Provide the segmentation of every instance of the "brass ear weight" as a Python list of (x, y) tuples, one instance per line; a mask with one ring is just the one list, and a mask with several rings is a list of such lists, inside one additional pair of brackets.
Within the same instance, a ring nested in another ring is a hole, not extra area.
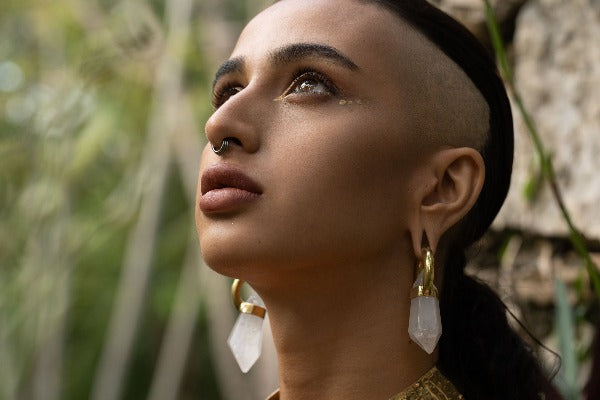
[(423, 273), (423, 280), (422, 284), (412, 288), (411, 291), (411, 299), (420, 296), (427, 296), (438, 297), (438, 291), (434, 284), (434, 259), (432, 251), (429, 247), (425, 247), (421, 250), (424, 253), (423, 260), (420, 260), (417, 267), (415, 276), (418, 277), (421, 272)]
[(411, 290), (411, 301), (408, 332), (411, 339), (417, 344), (426, 352), (430, 354), (434, 351), (442, 332), (441, 318), (440, 313), (438, 296), (438, 292), (434, 284), (434, 258), (433, 253), (429, 247), (422, 248), (423, 258), (417, 265), (415, 281)]
[(260, 318), (265, 318), (266, 313), (266, 309), (258, 305), (243, 301), (241, 297), (241, 289), (245, 281), (235, 279), (232, 285), (231, 291), (233, 302), (235, 306), (241, 313), (254, 315)]

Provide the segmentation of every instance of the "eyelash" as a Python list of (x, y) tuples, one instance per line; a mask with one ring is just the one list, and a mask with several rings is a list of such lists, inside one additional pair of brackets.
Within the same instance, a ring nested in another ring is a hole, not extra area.
[[(294, 89), (300, 85), (303, 81), (312, 80), (324, 85), (327, 92), (321, 96), (331, 95), (335, 96), (339, 95), (339, 91), (333, 82), (325, 74), (318, 72), (313, 69), (304, 68), (299, 70), (294, 74), (294, 78), (292, 82), (285, 91), (282, 97), (290, 95)], [(235, 83), (229, 83), (224, 85), (220, 88), (216, 89), (213, 95), (213, 105), (216, 110), (227, 101), (231, 97), (243, 90), (242, 86)], [(298, 93), (298, 95), (310, 95), (310, 93)]]
[[(242, 89), (238, 90), (241, 86), (232, 83), (228, 83), (222, 87), (215, 90), (213, 94), (213, 98), (212, 102), (215, 109), (217, 109), (227, 101), (231, 97), (240, 92)], [(235, 94), (231, 92), (235, 90)]]

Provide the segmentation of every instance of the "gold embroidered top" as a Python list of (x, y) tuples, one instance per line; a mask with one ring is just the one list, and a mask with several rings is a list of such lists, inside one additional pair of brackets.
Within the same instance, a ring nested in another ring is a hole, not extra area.
[[(464, 398), (451, 383), (435, 366), (417, 381), (400, 393), (388, 400), (462, 400)], [(279, 391), (275, 391), (267, 400), (279, 400)]]

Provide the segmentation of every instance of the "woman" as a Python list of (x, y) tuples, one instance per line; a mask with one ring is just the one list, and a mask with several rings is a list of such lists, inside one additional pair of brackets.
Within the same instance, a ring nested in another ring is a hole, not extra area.
[[(268, 312), (278, 357), (280, 391), (272, 397), (284, 400), (323, 399), (457, 398), (478, 399), (533, 399), (554, 394), (530, 351), (508, 326), (503, 305), (490, 289), (464, 275), (464, 251), (486, 231), (504, 200), (509, 185), (513, 150), (512, 121), (507, 97), (492, 61), (464, 28), (424, 1), (360, 0), (282, 0), (258, 15), (245, 27), (229, 60), (218, 70), (214, 86), (215, 111), (206, 124), (208, 143), (201, 162), (196, 219), (202, 252), (207, 264), (219, 273), (244, 280), (260, 295)], [(437, 320), (435, 283), (439, 291), (443, 335)], [(434, 271), (422, 271), (435, 258)], [(256, 302), (255, 310), (246, 313), (260, 314), (261, 304)]]

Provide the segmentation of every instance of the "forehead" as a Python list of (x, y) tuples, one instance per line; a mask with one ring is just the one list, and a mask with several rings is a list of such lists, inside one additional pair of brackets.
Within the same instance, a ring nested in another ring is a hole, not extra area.
[(298, 43), (309, 43), (325, 45), (334, 48), (358, 66), (358, 74), (352, 82), (375, 104), (384, 104), (383, 110), (390, 113), (390, 118), (409, 119), (416, 131), (429, 135), (436, 142), (455, 145), (467, 145), (479, 148), (487, 130), (489, 109), (483, 97), (462, 69), (445, 55), (440, 49), (404, 20), (373, 1), (363, 0), (281, 0), (255, 17), (242, 32), (231, 57), (244, 60), (244, 65), (251, 70), (259, 71), (263, 70), (273, 71), (272, 56), (279, 49)]
[(231, 57), (260, 57), (286, 45), (294, 43), (315, 43), (324, 44), (334, 47), (351, 59), (362, 68), (378, 70), (378, 65), (394, 65), (395, 70), (404, 63), (398, 62), (422, 52), (427, 48), (433, 47), (422, 36), (399, 18), (383, 8), (372, 3), (352, 0), (281, 0), (255, 17), (244, 29), (233, 52)]

